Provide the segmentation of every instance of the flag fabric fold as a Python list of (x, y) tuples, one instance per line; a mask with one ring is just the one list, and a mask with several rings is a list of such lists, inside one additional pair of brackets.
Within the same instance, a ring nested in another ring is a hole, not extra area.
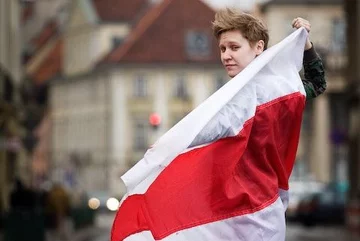
[(128, 191), (121, 203), (114, 222), (111, 237), (111, 241), (131, 240), (285, 240), (285, 212), (288, 200), (288, 180), (292, 170), (297, 149), (303, 109), (305, 104), (305, 91), (299, 75), (302, 64), (304, 47), (307, 33), (302, 27), (260, 55), (240, 73), (200, 105), (166, 133), (147, 151), (142, 159), (122, 177)]

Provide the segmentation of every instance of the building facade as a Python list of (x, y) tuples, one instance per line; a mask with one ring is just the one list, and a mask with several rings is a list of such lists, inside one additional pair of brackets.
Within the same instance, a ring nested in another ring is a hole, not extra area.
[[(220, 63), (217, 43), (211, 32), (211, 22), (215, 12), (201, 1), (188, 1), (183, 5), (180, 0), (152, 1), (135, 1), (128, 5), (128, 10), (115, 13), (105, 9), (111, 0), (106, 1), (78, 1), (73, 7), (74, 16), (70, 15), (70, 21), (64, 37), (64, 75), (52, 83), (51, 90), (51, 100), (53, 131), (52, 147), (53, 175), (59, 180), (63, 179), (67, 172), (72, 172), (77, 178), (77, 188), (90, 191), (105, 190), (120, 196), (125, 191), (120, 181), (120, 176), (138, 161), (153, 142), (219, 88), (228, 80)], [(155, 129), (149, 123), (149, 117), (153, 112), (161, 117), (161, 124)], [(191, 20), (189, 11), (195, 13), (201, 11), (204, 15), (197, 23)]]

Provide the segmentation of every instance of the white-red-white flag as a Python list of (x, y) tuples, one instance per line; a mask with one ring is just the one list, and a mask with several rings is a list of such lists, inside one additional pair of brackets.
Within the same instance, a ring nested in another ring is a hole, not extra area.
[(147, 151), (142, 159), (122, 177), (128, 191), (121, 203), (113, 225), (111, 241), (132, 240), (187, 240), (191, 241), (212, 240), (244, 240), (248, 241), (269, 240), (285, 240), (285, 212), (288, 200), (288, 180), (292, 170), (296, 154), (303, 111), (305, 103), (305, 91), (299, 75), (302, 64), (304, 47), (307, 34), (306, 30), (301, 28), (290, 35), (281, 42), (265, 51), (240, 73), (200, 105), (160, 138), (151, 149)]

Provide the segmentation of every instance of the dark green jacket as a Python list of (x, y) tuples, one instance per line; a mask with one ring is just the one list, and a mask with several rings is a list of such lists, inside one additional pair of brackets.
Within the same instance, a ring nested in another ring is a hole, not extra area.
[(311, 48), (311, 49), (304, 51), (303, 65), (304, 67), (304, 77), (302, 80), (306, 93), (307, 97), (305, 98), (310, 99), (311, 99), (316, 97), (325, 91), (326, 87), (326, 84), (324, 68), (322, 61), (318, 54), (316, 52), (314, 47)]

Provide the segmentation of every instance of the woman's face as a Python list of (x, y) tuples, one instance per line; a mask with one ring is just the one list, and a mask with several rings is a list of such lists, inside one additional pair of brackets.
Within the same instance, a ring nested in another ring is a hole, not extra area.
[(242, 71), (249, 63), (255, 59), (255, 57), (262, 53), (264, 48), (264, 41), (260, 40), (251, 47), (249, 40), (245, 39), (239, 30), (233, 30), (227, 31), (222, 33), (219, 38), (219, 46), (221, 53), (221, 60), (229, 76), (232, 78)]

